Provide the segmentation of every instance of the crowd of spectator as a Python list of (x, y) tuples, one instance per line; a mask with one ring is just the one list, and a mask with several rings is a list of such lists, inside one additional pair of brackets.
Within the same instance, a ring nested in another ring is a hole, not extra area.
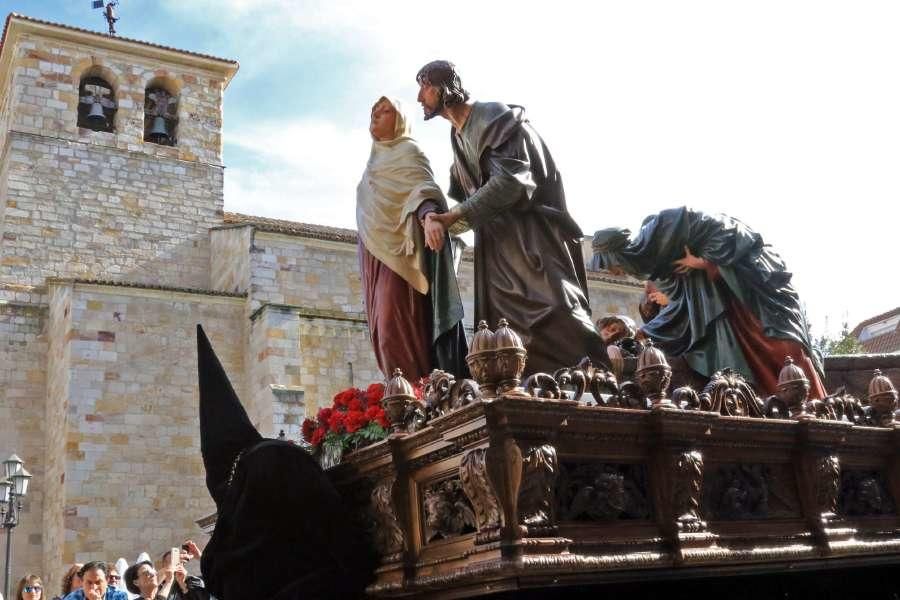
[[(155, 563), (144, 553), (129, 567), (122, 558), (115, 563), (97, 560), (70, 565), (60, 583), (59, 593), (52, 600), (211, 600), (202, 579), (189, 573), (187, 563), (198, 560), (202, 552), (193, 541), (188, 540), (179, 548), (173, 548), (164, 552)], [(43, 579), (39, 575), (28, 573), (18, 581), (14, 597), (8, 600), (47, 600), (52, 593), (45, 588)]]

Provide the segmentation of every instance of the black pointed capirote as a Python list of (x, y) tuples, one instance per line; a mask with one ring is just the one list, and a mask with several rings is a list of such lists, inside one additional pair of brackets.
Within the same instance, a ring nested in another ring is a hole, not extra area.
[(263, 439), (250, 420), (230, 382), (202, 327), (198, 323), (197, 333), (201, 450), (206, 473), (206, 481), (208, 489), (217, 506), (221, 504), (235, 461), (240, 453)]

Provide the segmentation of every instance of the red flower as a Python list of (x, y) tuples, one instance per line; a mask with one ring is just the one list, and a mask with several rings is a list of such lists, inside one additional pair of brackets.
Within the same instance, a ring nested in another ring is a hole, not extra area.
[(352, 433), (358, 430), (365, 425), (366, 421), (365, 414), (361, 411), (351, 411), (347, 413), (345, 420), (345, 428), (348, 433)]
[(358, 397), (356, 397), (351, 400), (347, 406), (349, 412), (360, 412), (365, 410), (362, 403)]
[(381, 383), (374, 383), (369, 385), (365, 393), (366, 402), (368, 406), (379, 405), (384, 395), (384, 385)]
[(345, 413), (337, 411), (333, 411), (327, 422), (327, 426), (330, 431), (336, 433), (340, 433), (345, 424)]
[(327, 433), (325, 427), (318, 427), (313, 433), (311, 437), (310, 442), (313, 446), (317, 446), (321, 444), (325, 437)]
[(303, 421), (302, 427), (302, 436), (307, 442), (311, 442), (313, 434), (317, 426), (316, 422), (308, 418)]
[(327, 407), (323, 407), (318, 411), (316, 419), (320, 425), (326, 425), (333, 412), (333, 408)]
[(337, 409), (337, 407), (346, 407), (350, 401), (356, 397), (356, 390), (353, 388), (349, 388), (344, 390), (343, 390), (334, 396), (334, 405)]

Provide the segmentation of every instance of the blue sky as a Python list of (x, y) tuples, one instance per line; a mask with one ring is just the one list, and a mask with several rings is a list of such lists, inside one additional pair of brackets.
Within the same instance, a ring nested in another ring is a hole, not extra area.
[[(817, 335), (900, 306), (900, 277), (896, 276), (900, 167), (900, 3), (876, 0), (860, 3), (820, 0), (575, 2), (365, 2), (262, 0), (121, 0), (119, 30), (122, 35), (240, 60), (241, 68), (225, 95), (226, 210), (353, 228), (355, 188), (370, 148), (366, 129), (370, 105), (382, 94), (400, 97), (412, 112), (414, 132), (431, 158), (439, 181), (445, 181), (450, 160), (447, 122), (437, 119), (424, 124), (416, 100), (415, 72), (426, 61), (440, 57), (454, 60), (474, 97), (524, 105), (562, 170), (571, 211), (586, 233), (612, 225), (637, 229), (644, 215), (681, 204), (738, 217), (763, 234), (788, 263)], [(3, 10), (103, 31), (105, 23), (87, 0), (0, 0)]]

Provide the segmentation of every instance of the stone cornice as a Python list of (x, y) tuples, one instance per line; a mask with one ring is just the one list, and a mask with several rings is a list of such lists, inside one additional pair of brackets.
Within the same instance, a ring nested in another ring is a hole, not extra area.
[(363, 324), (367, 324), (367, 320), (364, 313), (349, 312), (294, 305), (271, 303), (264, 303), (250, 315), (249, 320), (254, 321), (268, 309), (280, 312), (294, 313), (301, 317), (316, 320), (329, 320), (342, 321)]
[(64, 278), (47, 278), (47, 286), (58, 285), (66, 285), (91, 286), (111, 288), (121, 288), (154, 292), (172, 293), (216, 297), (242, 300), (247, 298), (247, 293), (234, 293), (198, 288), (191, 288), (157, 285), (148, 283), (128, 282), (94, 279)]

